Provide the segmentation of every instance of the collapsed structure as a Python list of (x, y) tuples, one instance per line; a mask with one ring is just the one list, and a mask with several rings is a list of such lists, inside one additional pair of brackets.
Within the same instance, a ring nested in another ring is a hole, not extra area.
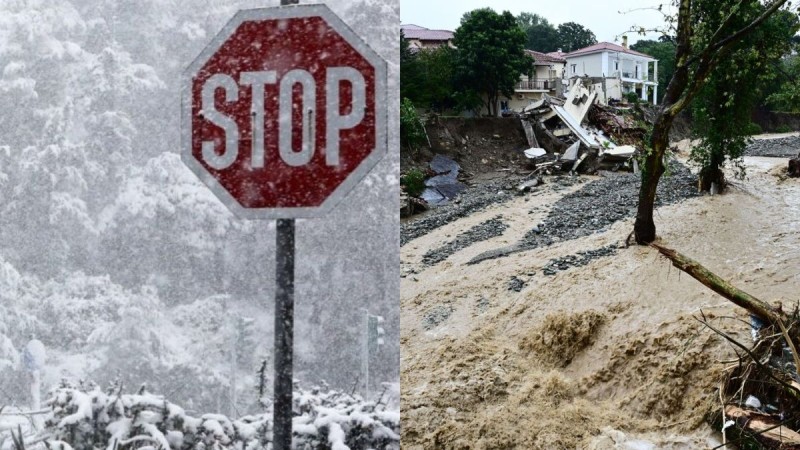
[(546, 95), (521, 110), (519, 114), (530, 148), (524, 152), (537, 173), (564, 170), (571, 172), (594, 173), (600, 166), (613, 170), (624, 169), (636, 171), (637, 165), (634, 157), (642, 143), (646, 132), (628, 113), (631, 108), (599, 105), (596, 101), (600, 93), (590, 79), (585, 82), (576, 82), (570, 89), (565, 100)]

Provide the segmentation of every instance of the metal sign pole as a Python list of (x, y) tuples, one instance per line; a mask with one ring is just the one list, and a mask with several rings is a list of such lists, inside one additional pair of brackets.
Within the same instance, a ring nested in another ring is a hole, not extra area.
[[(294, 292), (295, 223), (294, 219), (278, 219), (276, 223), (276, 294), (275, 317), (275, 366), (273, 420), (273, 450), (290, 450), (292, 439), (293, 352), (293, 326)], [(297, 4), (299, 0), (281, 0), (281, 6)]]
[(294, 271), (295, 244), (294, 240), (295, 232), (295, 219), (278, 219), (276, 225), (276, 282), (275, 325), (275, 364), (273, 426), (273, 450), (290, 450), (292, 437), (293, 350)]

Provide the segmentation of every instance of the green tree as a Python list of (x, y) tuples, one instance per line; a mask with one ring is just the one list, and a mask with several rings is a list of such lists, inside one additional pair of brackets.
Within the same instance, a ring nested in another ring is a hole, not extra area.
[(790, 51), (790, 39), (799, 28), (797, 16), (786, 11), (778, 11), (751, 34), (745, 37), (708, 78), (692, 104), (693, 135), (701, 141), (692, 149), (691, 160), (700, 166), (700, 186), (702, 191), (709, 191), (713, 182), (723, 191), (726, 184), (723, 169), (727, 160), (738, 168), (737, 175), (741, 178), (745, 173), (741, 160), (753, 129), (751, 125), (751, 113), (763, 98), (763, 89), (775, 79), (774, 65), (780, 62), (782, 56)]
[(456, 61), (456, 50), (448, 46), (443, 46), (438, 48), (421, 50), (416, 56), (416, 67), (420, 77), (419, 90), (413, 97), (418, 105), (429, 107), (440, 112), (448, 109), (457, 107), (457, 103), (454, 97), (455, 87), (453, 80)]
[(510, 12), (505, 11), (500, 15), (490, 8), (483, 8), (466, 13), (462, 19), (461, 24), (455, 32), (454, 43), (458, 50), (456, 57), (455, 78), (457, 84), (468, 98), (474, 98), (478, 95), (485, 95), (485, 102), (489, 115), (497, 116), (499, 94), (511, 97), (521, 74), (531, 73), (533, 60), (524, 53), (525, 35)]
[(767, 97), (766, 101), (769, 106), (776, 110), (790, 112), (800, 112), (800, 55), (795, 54), (784, 57), (777, 69), (778, 88)]
[(657, 101), (660, 103), (665, 93), (667, 84), (672, 77), (675, 69), (675, 60), (676, 46), (675, 42), (669, 39), (661, 39), (657, 41), (651, 40), (641, 40), (631, 45), (631, 49), (648, 55), (658, 60), (658, 73), (657, 81), (662, 88), (658, 93)]
[(523, 12), (516, 17), (518, 25), (522, 29), (526, 36), (526, 48), (542, 52), (550, 52), (558, 50), (558, 34), (556, 28), (546, 19), (538, 14)]
[[(677, 115), (688, 107), (702, 88), (708, 78), (722, 61), (727, 58), (740, 42), (783, 6), (788, 0), (772, 0), (763, 5), (755, 0), (736, 1), (732, 0), (677, 0), (678, 11), (674, 21), (676, 25), (676, 65), (674, 74), (667, 87), (662, 104), (654, 121), (648, 149), (644, 159), (636, 220), (634, 226), (634, 235), (637, 243), (646, 245), (656, 240), (656, 229), (653, 217), (657, 185), (665, 170), (665, 157), (669, 142), (669, 132)], [(703, 11), (710, 11), (720, 21), (709, 21)]]
[(416, 96), (421, 92), (421, 85), (423, 81), (421, 77), (418, 62), (416, 56), (409, 47), (409, 45), (401, 29), (400, 40), (400, 68), (401, 74), (400, 87), (400, 91), (401, 98), (410, 98), (415, 101), (419, 99)]
[(571, 52), (597, 43), (596, 36), (592, 31), (577, 23), (573, 22), (568, 22), (559, 25), (557, 29), (558, 46), (565, 52)]

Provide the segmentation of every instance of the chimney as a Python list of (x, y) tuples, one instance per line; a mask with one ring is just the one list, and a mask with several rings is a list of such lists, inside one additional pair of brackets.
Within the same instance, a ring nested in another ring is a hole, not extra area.
[(622, 40), (622, 47), (626, 49), (628, 48), (628, 40), (627, 35), (623, 35)]

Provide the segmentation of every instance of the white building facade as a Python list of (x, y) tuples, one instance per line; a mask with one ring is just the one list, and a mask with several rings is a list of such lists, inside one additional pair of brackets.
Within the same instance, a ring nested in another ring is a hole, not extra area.
[(630, 49), (627, 45), (627, 39), (623, 39), (623, 45), (603, 42), (566, 54), (564, 58), (566, 62), (565, 78), (570, 79), (583, 77), (614, 79), (606, 85), (611, 88), (605, 96), (609, 99), (621, 99), (623, 95), (634, 92), (644, 101), (656, 104), (658, 91), (658, 60), (650, 56)]

